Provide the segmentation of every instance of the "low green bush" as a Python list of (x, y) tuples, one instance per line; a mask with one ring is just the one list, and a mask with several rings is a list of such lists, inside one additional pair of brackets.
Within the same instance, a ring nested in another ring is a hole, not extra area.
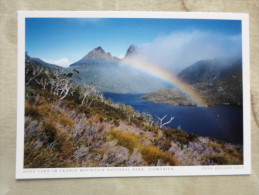
[(192, 133), (187, 133), (182, 130), (178, 129), (174, 130), (176, 129), (163, 129), (166, 137), (167, 139), (176, 141), (180, 143), (181, 144), (185, 145), (196, 140), (199, 137), (196, 134)]

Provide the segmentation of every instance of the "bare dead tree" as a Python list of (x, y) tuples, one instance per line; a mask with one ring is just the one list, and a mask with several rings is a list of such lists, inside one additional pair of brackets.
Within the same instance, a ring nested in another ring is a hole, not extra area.
[(49, 78), (41, 78), (38, 80), (39, 79), (35, 79), (36, 82), (43, 87), (44, 91), (49, 83)]
[(153, 127), (154, 119), (151, 114), (144, 112), (142, 114), (143, 119), (147, 124), (147, 125), (151, 127), (152, 125)]
[(81, 104), (86, 104), (87, 106), (91, 106), (91, 105), (95, 99), (96, 100), (104, 101), (104, 99), (103, 94), (99, 91), (92, 85), (85, 85), (81, 88), (80, 93), (80, 98), (82, 99)]
[(26, 84), (27, 85), (29, 85), (31, 81), (32, 81), (37, 77), (41, 75), (44, 70), (45, 69), (41, 66), (37, 66), (27, 65), (26, 70), (26, 74), (27, 76), (30, 72), (32, 74), (32, 78), (31, 76)]
[(81, 88), (80, 92), (80, 96), (82, 99), (81, 104), (83, 104), (88, 101), (88, 99), (92, 94), (96, 90), (94, 86), (90, 85), (85, 85)]
[(88, 103), (87, 107), (88, 105), (88, 107), (92, 105), (90, 104), (92, 104), (94, 100), (98, 100), (103, 101), (104, 99), (103, 94), (99, 91), (95, 89), (91, 95), (91, 99), (92, 98), (90, 102), (91, 103)]
[(63, 86), (61, 86), (61, 91), (59, 95), (60, 97), (60, 99), (64, 99), (69, 93), (72, 87), (72, 81), (70, 80), (65, 80)]
[(71, 73), (65, 73), (61, 70), (53, 70), (49, 76), (47, 85), (50, 85), (50, 92), (60, 97), (60, 99), (64, 99), (67, 95), (72, 93), (72, 90), (76, 87), (74, 86), (74, 82), (71, 78), (73, 74)]
[(171, 117), (168, 121), (163, 123), (163, 121), (167, 116), (166, 114), (165, 116), (161, 117), (163, 118), (157, 117), (159, 121), (159, 128), (162, 128), (163, 126), (172, 122), (173, 119), (174, 121), (174, 117)]

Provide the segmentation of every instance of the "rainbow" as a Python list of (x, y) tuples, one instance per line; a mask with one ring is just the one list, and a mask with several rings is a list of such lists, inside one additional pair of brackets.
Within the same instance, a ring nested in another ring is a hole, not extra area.
[(148, 73), (158, 78), (168, 82), (174, 85), (188, 96), (199, 106), (207, 106), (206, 101), (201, 97), (199, 93), (194, 90), (191, 86), (185, 83), (178, 78), (174, 75), (163, 69), (156, 66), (144, 59), (128, 57), (125, 60), (124, 58), (124, 63), (125, 63), (135, 68)]

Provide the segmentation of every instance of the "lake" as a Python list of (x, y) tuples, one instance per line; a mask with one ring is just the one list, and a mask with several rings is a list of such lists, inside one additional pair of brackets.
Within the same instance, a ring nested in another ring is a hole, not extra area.
[(173, 128), (179, 128), (187, 132), (191, 132), (196, 134), (200, 136), (206, 136), (213, 137), (217, 139), (232, 143), (241, 144), (243, 143), (243, 114), (242, 107), (232, 106), (227, 106), (221, 105), (209, 107), (182, 106), (156, 103), (147, 101), (141, 98), (144, 94), (124, 94), (108, 93), (104, 93), (104, 96), (108, 99), (112, 99), (116, 103), (122, 103), (130, 105), (140, 112), (146, 112), (150, 113), (154, 117), (162, 117), (167, 114), (167, 118), (163, 121), (168, 121), (170, 117), (174, 117), (174, 120), (170, 124), (166, 125)]

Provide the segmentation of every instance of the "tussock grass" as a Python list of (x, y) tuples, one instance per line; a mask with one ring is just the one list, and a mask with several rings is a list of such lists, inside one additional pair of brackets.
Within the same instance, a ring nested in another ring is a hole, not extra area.
[(71, 119), (67, 117), (63, 116), (61, 117), (60, 117), (59, 121), (63, 126), (67, 127), (71, 127), (75, 125), (75, 122)]
[(144, 160), (148, 162), (148, 163), (152, 165), (156, 165), (159, 159), (160, 159), (165, 163), (167, 163), (171, 165), (178, 165), (177, 159), (174, 157), (158, 149), (157, 147), (153, 146), (141, 146), (140, 145), (139, 150), (141, 153)]
[(27, 102), (26, 101), (25, 108), (25, 116), (30, 116), (35, 119), (39, 119), (37, 118), (41, 117), (41, 114), (36, 107), (32, 105)]
[(109, 135), (113, 137), (112, 138), (117, 140), (117, 144), (122, 146), (126, 148), (131, 152), (133, 152), (134, 148), (138, 146), (140, 143), (138, 136), (137, 136), (134, 134), (117, 130), (113, 130), (109, 132)]
[(209, 156), (206, 156), (206, 158), (214, 163), (223, 165), (224, 164), (231, 165), (242, 164), (243, 162), (243, 157), (242, 153), (237, 151), (237, 149), (232, 146), (228, 146), (226, 143), (219, 141), (215, 141), (210, 142), (209, 145), (217, 154)]
[(47, 142), (45, 144), (47, 147), (51, 145), (53, 146), (53, 147), (59, 154), (62, 158), (66, 158), (70, 156), (73, 152), (74, 144), (72, 136), (65, 132), (62, 132), (60, 129), (56, 128), (54, 124), (45, 122), (42, 127), (42, 133), (41, 137), (45, 137), (47, 138)]
[(242, 164), (242, 160), (238, 158), (232, 156), (220, 154), (215, 154), (211, 155), (205, 156), (205, 161), (209, 162), (210, 164), (225, 165), (235, 165)]
[(29, 142), (26, 142), (25, 144), (24, 155), (24, 167), (27, 168), (48, 168), (59, 167), (63, 167), (64, 164), (60, 160), (58, 157), (59, 155), (57, 151), (50, 147), (44, 148), (46, 147), (41, 147), (39, 148), (35, 147), (35, 141), (33, 140)]
[(132, 133), (125, 132), (118, 130), (113, 130), (108, 133), (112, 136), (112, 138), (117, 140), (117, 144), (127, 148), (131, 153), (133, 152), (135, 148), (141, 153), (143, 158), (148, 164), (152, 165), (156, 165), (159, 159), (163, 161), (165, 163), (167, 163), (171, 165), (178, 165), (176, 158), (162, 151), (158, 148), (154, 146), (146, 146), (142, 145), (140, 141), (141, 137), (136, 135)]

